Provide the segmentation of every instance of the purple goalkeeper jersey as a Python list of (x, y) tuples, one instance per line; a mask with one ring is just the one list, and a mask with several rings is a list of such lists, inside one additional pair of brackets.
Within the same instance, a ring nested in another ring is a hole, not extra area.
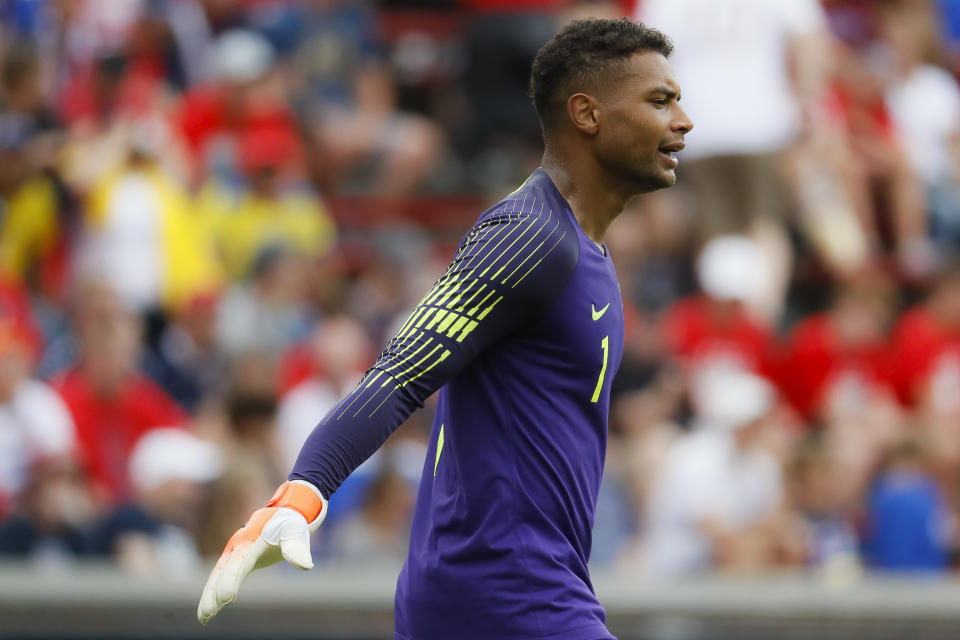
[(327, 497), (427, 397), (440, 388), (439, 402), (419, 491), (408, 558), (398, 580), (395, 610), (397, 640), (499, 639), (596, 640), (612, 638), (588, 575), (592, 524), (605, 458), (610, 382), (619, 365), (623, 343), (623, 311), (616, 274), (610, 256), (585, 235), (546, 172), (539, 168), (518, 190), (484, 213), (462, 240), (451, 266), (414, 310), (357, 388), (327, 414), (305, 443), (291, 477), (312, 481)]

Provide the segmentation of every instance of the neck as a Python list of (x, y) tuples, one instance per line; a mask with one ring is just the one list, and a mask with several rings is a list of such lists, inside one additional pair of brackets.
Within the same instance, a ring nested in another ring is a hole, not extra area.
[(572, 209), (573, 214), (580, 226), (589, 238), (599, 245), (603, 242), (607, 229), (613, 221), (623, 210), (626, 203), (633, 194), (629, 189), (612, 179), (594, 162), (580, 159), (589, 157), (584, 154), (569, 152), (548, 145), (542, 159), (541, 165)]

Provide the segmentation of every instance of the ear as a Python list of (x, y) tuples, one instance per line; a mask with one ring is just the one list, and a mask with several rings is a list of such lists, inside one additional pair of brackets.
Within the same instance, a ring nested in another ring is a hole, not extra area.
[(600, 115), (599, 103), (594, 97), (584, 93), (576, 93), (569, 97), (567, 103), (567, 110), (569, 118), (577, 129), (589, 135), (595, 135), (599, 127)]

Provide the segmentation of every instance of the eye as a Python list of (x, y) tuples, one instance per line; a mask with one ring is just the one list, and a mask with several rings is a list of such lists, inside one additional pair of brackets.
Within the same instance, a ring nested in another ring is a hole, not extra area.
[(658, 108), (662, 108), (666, 107), (668, 103), (667, 99), (663, 98), (658, 98), (660, 99), (656, 99), (652, 100), (653, 104), (655, 104)]

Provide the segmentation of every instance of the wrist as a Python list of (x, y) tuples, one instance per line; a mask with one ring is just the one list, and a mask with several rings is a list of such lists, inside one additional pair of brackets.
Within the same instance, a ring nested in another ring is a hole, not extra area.
[(293, 510), (300, 514), (307, 522), (312, 532), (320, 524), (325, 517), (327, 508), (327, 501), (317, 487), (304, 480), (294, 480), (285, 482), (279, 486), (273, 496), (267, 503), (266, 507), (285, 507)]

